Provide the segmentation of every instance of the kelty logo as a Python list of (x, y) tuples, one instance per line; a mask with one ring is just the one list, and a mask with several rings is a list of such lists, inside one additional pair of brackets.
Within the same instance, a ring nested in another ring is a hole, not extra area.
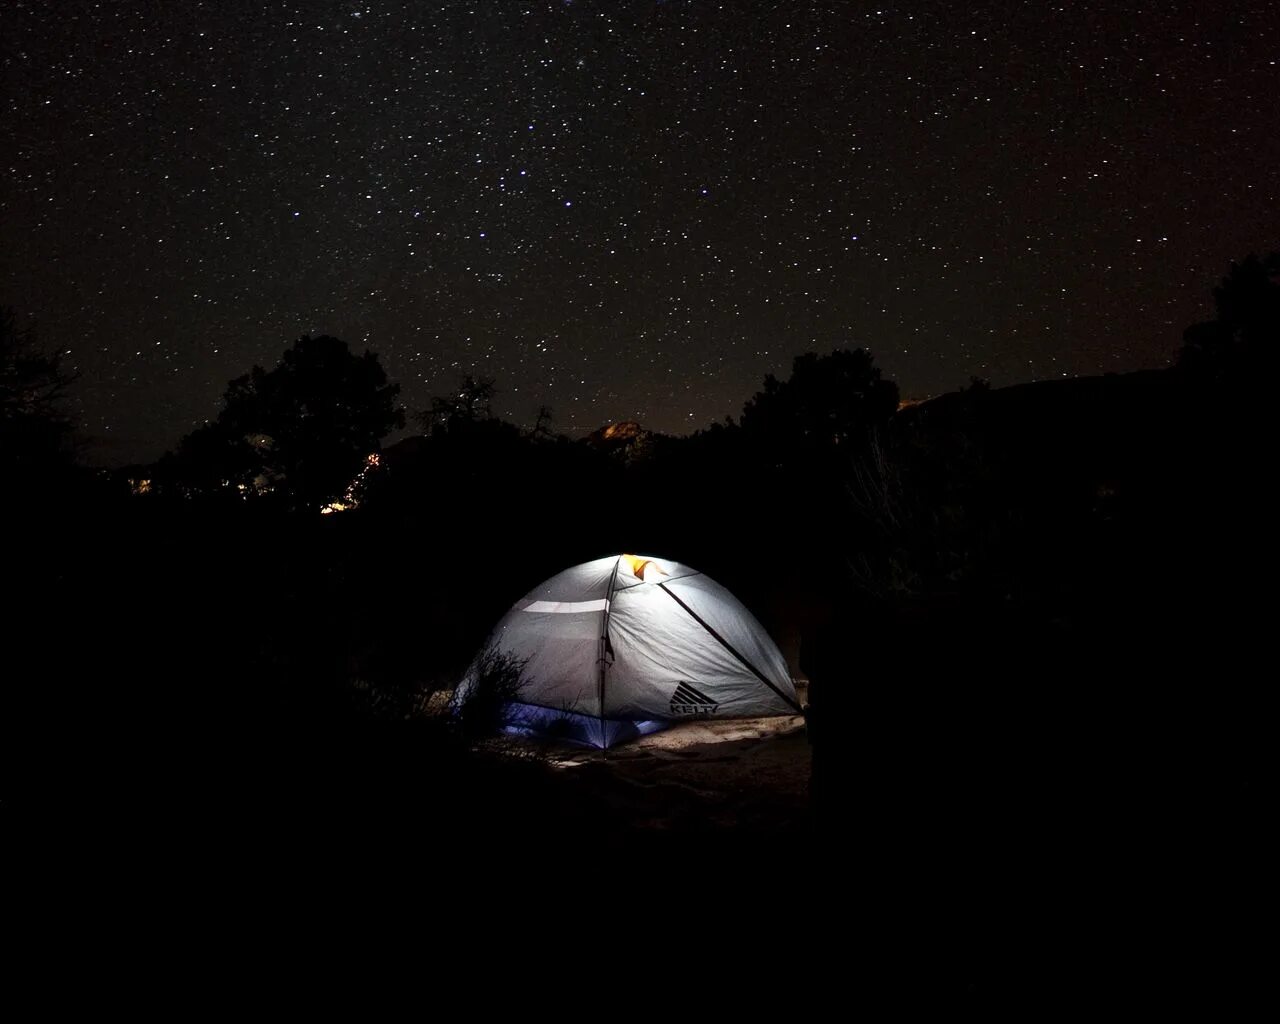
[(715, 702), (686, 682), (681, 681), (670, 699), (670, 708), (672, 715), (694, 715), (714, 713), (720, 705)]

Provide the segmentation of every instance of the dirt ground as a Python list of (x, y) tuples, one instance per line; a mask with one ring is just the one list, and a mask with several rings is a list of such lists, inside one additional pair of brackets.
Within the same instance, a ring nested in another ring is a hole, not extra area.
[(808, 818), (808, 794), (811, 758), (803, 718), (799, 715), (747, 719), (703, 720), (683, 723), (605, 751), (559, 745), (539, 748), (566, 783), (567, 796), (585, 809), (594, 804), (600, 817), (619, 831), (710, 832), (733, 829), (762, 833), (788, 833), (805, 828)]

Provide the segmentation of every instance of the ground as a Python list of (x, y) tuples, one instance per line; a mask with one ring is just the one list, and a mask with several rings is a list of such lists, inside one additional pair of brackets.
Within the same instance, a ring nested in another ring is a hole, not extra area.
[(609, 806), (625, 829), (689, 832), (734, 828), (762, 832), (784, 832), (802, 828), (807, 819), (810, 752), (802, 719), (798, 716), (685, 723), (607, 751), (571, 749), (553, 753), (551, 762), (583, 800), (599, 800)]
[(677, 724), (668, 729), (604, 750), (530, 741), (516, 741), (518, 750), (535, 753), (550, 765), (565, 810), (618, 834), (705, 835), (731, 831), (780, 837), (799, 836), (808, 828), (811, 751), (801, 715), (738, 719), (706, 719)]

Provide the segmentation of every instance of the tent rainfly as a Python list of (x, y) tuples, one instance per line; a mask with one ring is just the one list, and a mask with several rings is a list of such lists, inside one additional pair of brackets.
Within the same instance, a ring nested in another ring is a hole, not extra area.
[[(746, 717), (793, 714), (801, 711), (784, 658), (762, 626), (729, 591), (700, 572), (676, 562), (625, 554), (583, 563), (555, 575), (518, 601), (495, 628), (486, 648), (522, 662), (519, 702), (507, 706), (508, 729), (552, 735), (603, 748), (692, 717)], [(463, 700), (477, 683), (478, 658), (459, 685), (456, 699)]]

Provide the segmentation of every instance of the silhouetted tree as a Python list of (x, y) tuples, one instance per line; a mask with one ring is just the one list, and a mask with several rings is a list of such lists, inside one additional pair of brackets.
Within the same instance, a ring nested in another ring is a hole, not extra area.
[(810, 352), (795, 358), (790, 379), (780, 383), (772, 374), (765, 378), (764, 389), (749, 400), (743, 410), (742, 427), (748, 434), (765, 440), (770, 448), (792, 453), (860, 449), (866, 444), (873, 430), (887, 421), (898, 406), (898, 388), (893, 381), (884, 380), (870, 353), (860, 348), (836, 350), (824, 357)]
[(316, 510), (341, 497), (389, 431), (403, 425), (403, 412), (394, 404), (400, 385), (390, 385), (376, 355), (367, 351), (357, 358), (343, 341), (329, 336), (303, 337), (285, 352), (280, 363), (270, 372), (256, 366), (249, 373), (230, 382), (224, 397), (224, 407), (215, 422), (188, 435), (180, 445), (174, 464), (180, 480), (195, 490), (219, 489), (282, 496), (292, 507)]
[(544, 404), (539, 406), (534, 426), (531, 431), (531, 437), (538, 439), (547, 439), (555, 436), (551, 428), (554, 418), (551, 408)]
[[(864, 457), (877, 430), (893, 416), (899, 400), (896, 384), (883, 379), (869, 352), (844, 349), (822, 356), (812, 352), (796, 357), (788, 380), (766, 376), (763, 389), (746, 404), (741, 417), (740, 444), (721, 445), (727, 457), (738, 446), (746, 474), (731, 484), (738, 489), (750, 478), (754, 516), (771, 526), (760, 538), (771, 537), (775, 554), (785, 558), (786, 572), (805, 586), (820, 583), (825, 554), (846, 541), (844, 484), (856, 461)], [(732, 433), (721, 438), (732, 442)]]
[(25, 487), (41, 484), (50, 474), (61, 472), (74, 464), (74, 453), (71, 442), (72, 422), (60, 406), (66, 390), (75, 378), (62, 370), (59, 354), (47, 352), (38, 346), (30, 328), (19, 328), (12, 308), (0, 308), (0, 474), (8, 486)]
[(1217, 316), (1214, 320), (1194, 325), (1186, 330), (1179, 365), (1187, 370), (1212, 376), (1249, 376), (1273, 371), (1280, 346), (1280, 252), (1274, 252), (1262, 259), (1253, 253), (1240, 263), (1234, 264), (1214, 293)]
[(177, 483), (185, 494), (204, 496), (222, 495), (232, 497), (248, 493), (257, 493), (258, 485), (266, 486), (262, 463), (250, 438), (237, 434), (227, 423), (218, 420), (203, 425), (182, 438), (175, 452), (166, 455), (157, 466), (156, 477), (162, 489)]
[(450, 395), (433, 397), (430, 408), (418, 414), (417, 418), (425, 430), (429, 431), (437, 427), (451, 429), (461, 424), (469, 424), (492, 419), (492, 400), (496, 393), (495, 379), (484, 376), (477, 377), (469, 374), (464, 376), (456, 392)]

